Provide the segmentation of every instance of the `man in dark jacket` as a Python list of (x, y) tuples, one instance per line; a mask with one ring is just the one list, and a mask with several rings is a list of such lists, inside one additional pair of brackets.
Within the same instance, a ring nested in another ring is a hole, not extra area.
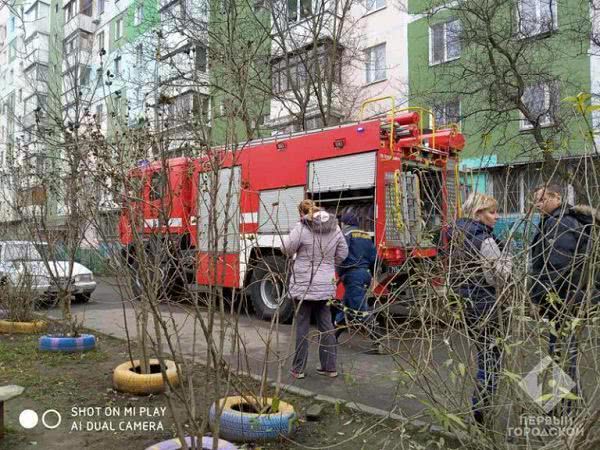
[[(531, 284), (530, 293), (532, 302), (539, 306), (541, 315), (552, 324), (554, 328), (549, 337), (549, 352), (558, 361), (566, 357), (567, 372), (577, 383), (577, 343), (571, 320), (579, 315), (579, 309), (586, 296), (589, 277), (589, 271), (593, 269), (589, 263), (592, 227), (594, 223), (599, 223), (594, 210), (586, 206), (578, 206), (572, 207), (563, 202), (560, 185), (549, 185), (537, 188), (534, 192), (534, 204), (541, 214), (541, 219), (531, 245), (531, 257), (530, 272)], [(565, 336), (559, 342), (556, 336)]]
[(367, 300), (367, 291), (371, 283), (377, 257), (376, 248), (369, 233), (358, 228), (359, 220), (354, 214), (348, 213), (341, 216), (342, 231), (348, 244), (348, 256), (337, 269), (339, 278), (343, 282), (345, 290), (343, 300), (343, 309), (336, 314), (335, 322), (338, 329), (336, 336), (338, 337), (344, 329), (343, 325), (352, 322), (364, 323), (370, 335), (378, 341), (380, 337), (376, 324)]
[[(534, 204), (542, 215), (531, 245), (531, 257), (530, 272), (532, 279), (531, 299), (535, 304), (540, 305), (542, 313), (549, 319), (554, 318), (560, 311), (565, 312), (583, 300), (585, 288), (582, 282), (589, 238), (589, 229), (583, 221), (584, 208), (580, 207), (570, 207), (563, 202), (560, 187), (555, 185), (539, 187), (534, 193)], [(560, 300), (560, 304), (553, 303), (550, 294), (555, 294)]]

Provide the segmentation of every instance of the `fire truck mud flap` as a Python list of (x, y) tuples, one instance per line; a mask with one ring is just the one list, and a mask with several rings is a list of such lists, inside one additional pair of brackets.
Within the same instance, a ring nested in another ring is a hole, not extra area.
[(286, 259), (282, 256), (274, 255), (269, 255), (262, 258), (257, 262), (255, 267), (252, 272), (251, 283), (249, 287), (249, 294), (256, 316), (264, 320), (270, 320), (278, 313), (280, 322), (288, 322), (292, 317), (294, 309), (293, 304), (287, 293)]

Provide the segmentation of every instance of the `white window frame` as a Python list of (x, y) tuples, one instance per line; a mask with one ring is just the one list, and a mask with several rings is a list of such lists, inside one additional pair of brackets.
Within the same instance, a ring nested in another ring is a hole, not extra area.
[[(517, 0), (517, 6), (516, 10), (518, 30), (518, 36), (523, 39), (557, 31), (558, 29), (557, 0)], [(531, 21), (535, 28), (529, 31), (523, 31), (523, 21), (521, 16), (522, 6), (524, 2), (535, 2), (535, 18)], [(549, 4), (551, 5), (552, 25), (550, 29), (542, 29), (541, 13), (542, 7)]]
[(302, 4), (303, 0), (296, 0), (296, 15), (295, 19), (290, 19), (289, 8), (289, 4), (290, 0), (285, 0), (285, 15), (287, 23), (291, 25), (301, 22), (311, 17), (315, 14), (315, 11), (318, 7), (318, 3), (313, 0), (308, 0), (311, 6), (311, 10), (309, 14), (304, 15), (302, 9)]
[(105, 33), (103, 29), (102, 31), (98, 32), (96, 36), (97, 43), (99, 47), (97, 50), (97, 54), (98, 53), (103, 49), (106, 51), (105, 42)]
[[(453, 18), (442, 22), (436, 23), (430, 26), (429, 27), (429, 65), (431, 66), (444, 63), (455, 60), (459, 59), (462, 53), (462, 46), (460, 47), (458, 56), (448, 57), (448, 34), (449, 24), (457, 22), (460, 24), (460, 19)], [(439, 28), (437, 27), (442, 27), (443, 33), (443, 55), (442, 59), (438, 61), (434, 60), (434, 28)]]
[(144, 18), (144, 7), (143, 3), (138, 5), (137, 5), (135, 10), (134, 23), (135, 26), (139, 26), (142, 22)]
[(122, 38), (123, 34), (123, 18), (120, 18), (116, 20), (115, 27), (115, 40), (118, 40)]
[(370, 14), (371, 13), (372, 13), (383, 9), (387, 7), (386, 0), (365, 0), (365, 4), (366, 12)]
[[(386, 42), (383, 42), (365, 49), (365, 75), (366, 85), (381, 82), (387, 80), (387, 49)], [(373, 67), (373, 65), (377, 63), (376, 54), (376, 50), (383, 48), (383, 67)], [(376, 74), (382, 70), (382, 77), (376, 78)]]
[[(526, 89), (535, 87), (541, 85), (544, 89), (544, 109), (548, 111), (547, 115), (544, 120), (540, 122), (540, 126), (545, 127), (555, 126), (555, 122), (552, 116), (553, 111), (552, 102), (556, 103), (553, 107), (558, 107), (559, 98), (558, 91), (558, 86), (556, 82), (543, 82), (527, 86)], [(535, 126), (527, 120), (521, 112), (519, 112), (520, 119), (519, 126), (520, 131), (532, 130)], [(557, 93), (556, 97), (553, 101), (552, 97), (553, 91)], [(526, 99), (522, 98), (524, 103)], [(523, 97), (526, 96), (524, 92)]]

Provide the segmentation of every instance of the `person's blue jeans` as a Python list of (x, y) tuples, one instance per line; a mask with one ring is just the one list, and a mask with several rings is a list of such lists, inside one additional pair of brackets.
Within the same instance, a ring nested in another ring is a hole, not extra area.
[(493, 312), (491, 317), (487, 317), (486, 310), (467, 309), (466, 313), (466, 320), (469, 336), (472, 340), (477, 350), (477, 370), (475, 378), (476, 385), (472, 399), (472, 403), (473, 413), (477, 420), (482, 420), (483, 414), (492, 406), (491, 403), (497, 389), (499, 374), (501, 370), (502, 358), (502, 350), (497, 346), (496, 338), (499, 333), (499, 321), (497, 313)]

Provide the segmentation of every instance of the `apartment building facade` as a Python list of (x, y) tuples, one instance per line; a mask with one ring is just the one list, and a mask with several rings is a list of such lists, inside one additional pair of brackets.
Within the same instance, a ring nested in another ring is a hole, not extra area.
[(35, 179), (44, 171), (42, 155), (44, 154), (45, 145), (41, 135), (47, 123), (49, 16), (49, 2), (39, 1), (5, 3), (0, 9), (0, 81), (0, 152), (0, 182), (1, 200), (0, 215), (6, 223), (10, 224), (19, 220), (14, 205), (20, 205), (21, 215), (27, 216), (33, 212), (35, 203), (41, 200), (45, 194)]
[(340, 121), (359, 119), (360, 104), (368, 99), (383, 96), (392, 98), (366, 109), (367, 116), (407, 106), (408, 96), (408, 66), (407, 29), (409, 17), (402, 3), (388, 0), (348, 0), (341, 2), (302, 0), (286, 0), (273, 9), (272, 74), (273, 97), (271, 101), (270, 124), (276, 132), (289, 132), (332, 125)]
[[(474, 19), (480, 11), (474, 2), (451, 2), (433, 7), (430, 1), (410, 0), (411, 21), (408, 26), (409, 75), (411, 96), (410, 103), (432, 109), (436, 125), (456, 123), (466, 136), (467, 145), (463, 153), (463, 169), (470, 171), (467, 181), (471, 189), (493, 194), (500, 202), (500, 211), (508, 218), (519, 217), (529, 209), (528, 195), (533, 188), (543, 182), (541, 161), (561, 159), (569, 173), (581, 172), (581, 155), (596, 154), (591, 131), (585, 124), (595, 122), (591, 113), (578, 114), (574, 107), (574, 98), (580, 93), (591, 93), (593, 104), (598, 93), (598, 53), (589, 37), (594, 14), (590, 14), (589, 6), (575, 1), (519, 0), (513, 4), (502, 2), (487, 4), (488, 11)], [(572, 190), (569, 186), (567, 194), (573, 199)]]

